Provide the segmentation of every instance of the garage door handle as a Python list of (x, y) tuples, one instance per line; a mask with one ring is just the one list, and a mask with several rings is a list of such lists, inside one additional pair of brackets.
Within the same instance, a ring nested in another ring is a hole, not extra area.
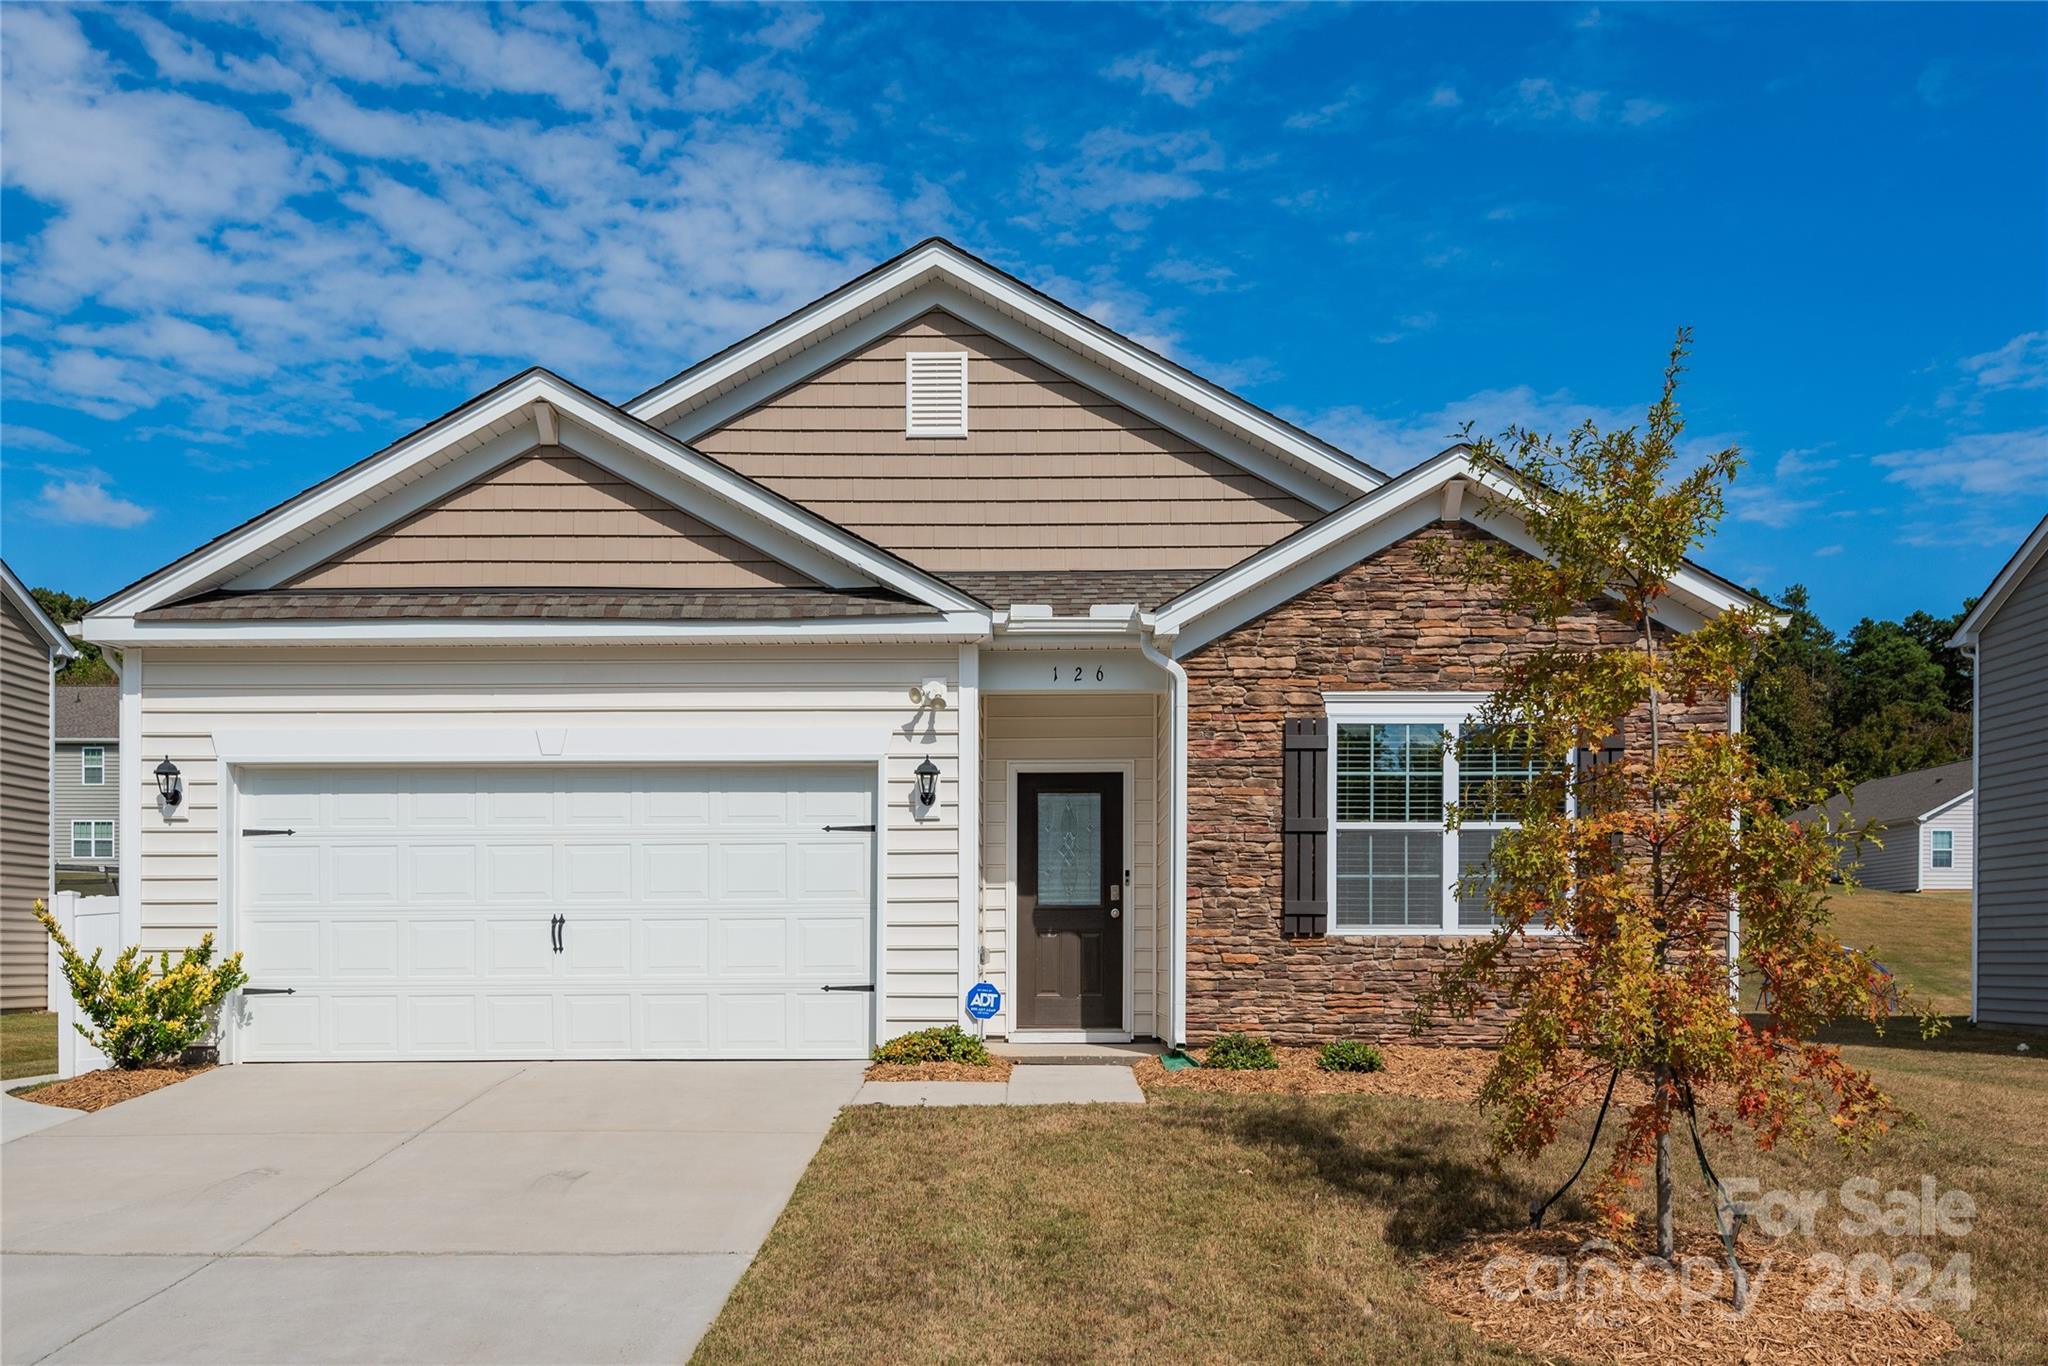
[(552, 917), (550, 922), (551, 930), (551, 942), (554, 953), (561, 953), (564, 948), (563, 940), (565, 932), (566, 916), (559, 914)]
[(823, 985), (822, 990), (826, 992), (861, 992), (872, 993), (876, 990), (873, 984), (861, 984), (857, 985)]
[(295, 988), (278, 988), (248, 987), (244, 986), (241, 990), (243, 995), (247, 996), (254, 995), (295, 994)]
[(821, 828), (826, 832), (863, 832), (872, 833), (877, 829), (874, 823), (865, 824), (827, 825)]

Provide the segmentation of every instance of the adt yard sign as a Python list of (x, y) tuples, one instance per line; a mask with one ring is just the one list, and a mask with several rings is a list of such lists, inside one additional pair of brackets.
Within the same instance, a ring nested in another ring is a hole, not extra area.
[(971, 987), (966, 996), (966, 1011), (971, 1018), (982, 1021), (990, 1020), (1000, 1012), (1002, 998), (999, 990), (990, 983), (980, 982)]

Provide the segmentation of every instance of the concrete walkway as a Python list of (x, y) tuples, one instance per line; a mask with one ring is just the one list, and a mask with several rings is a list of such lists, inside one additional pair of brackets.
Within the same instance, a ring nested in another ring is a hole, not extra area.
[(1093, 1103), (1143, 1104), (1145, 1097), (1128, 1066), (1042, 1064), (1016, 1066), (1006, 1082), (865, 1082), (852, 1103), (906, 1106), (1018, 1105), (1088, 1104)]
[(769, 1231), (837, 1111), (860, 1089), (862, 1064), (627, 1063), (242, 1066), (219, 1070), (6, 1144), (0, 1205), (0, 1361), (115, 1362), (684, 1361)]
[[(6, 1143), (79, 1118), (87, 1112), (74, 1109), (40, 1104), (0, 1092), (0, 1143)], [(52, 1077), (10, 1079), (3, 1084), (6, 1091), (56, 1079)]]

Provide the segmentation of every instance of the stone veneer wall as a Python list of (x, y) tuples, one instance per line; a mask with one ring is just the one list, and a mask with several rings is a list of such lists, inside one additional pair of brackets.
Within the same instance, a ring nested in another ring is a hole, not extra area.
[[(1197, 1044), (1227, 1030), (1246, 1029), (1295, 1045), (1341, 1038), (1406, 1039), (1416, 1000), (1465, 939), (1440, 935), (1283, 938), (1281, 844), (1283, 725), (1287, 718), (1322, 714), (1324, 691), (1485, 691), (1494, 686), (1501, 666), (1551, 639), (1528, 619), (1488, 605), (1488, 593), (1423, 567), (1419, 550), (1424, 541), (1487, 536), (1463, 522), (1429, 526), (1188, 656), (1189, 742), (1188, 1033)], [(1560, 633), (1590, 645), (1600, 638), (1633, 639), (1627, 622), (1591, 606), (1562, 625)], [(1496, 1038), (1502, 1017), (1497, 1011), (1471, 1020), (1437, 1022), (1421, 1042), (1476, 1043)], [(1726, 704), (1718, 700), (1682, 712), (1681, 724), (1726, 726)]]

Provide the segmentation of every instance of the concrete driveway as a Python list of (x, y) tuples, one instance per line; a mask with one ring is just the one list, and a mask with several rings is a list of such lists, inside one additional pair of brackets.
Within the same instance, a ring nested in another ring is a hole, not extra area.
[(317, 1065), (229, 1067), (0, 1147), (0, 1358), (7, 1363), (177, 1361), (254, 1362), (676, 1362), (686, 1357), (767, 1234), (839, 1107), (859, 1089), (862, 1063), (612, 1063)]

